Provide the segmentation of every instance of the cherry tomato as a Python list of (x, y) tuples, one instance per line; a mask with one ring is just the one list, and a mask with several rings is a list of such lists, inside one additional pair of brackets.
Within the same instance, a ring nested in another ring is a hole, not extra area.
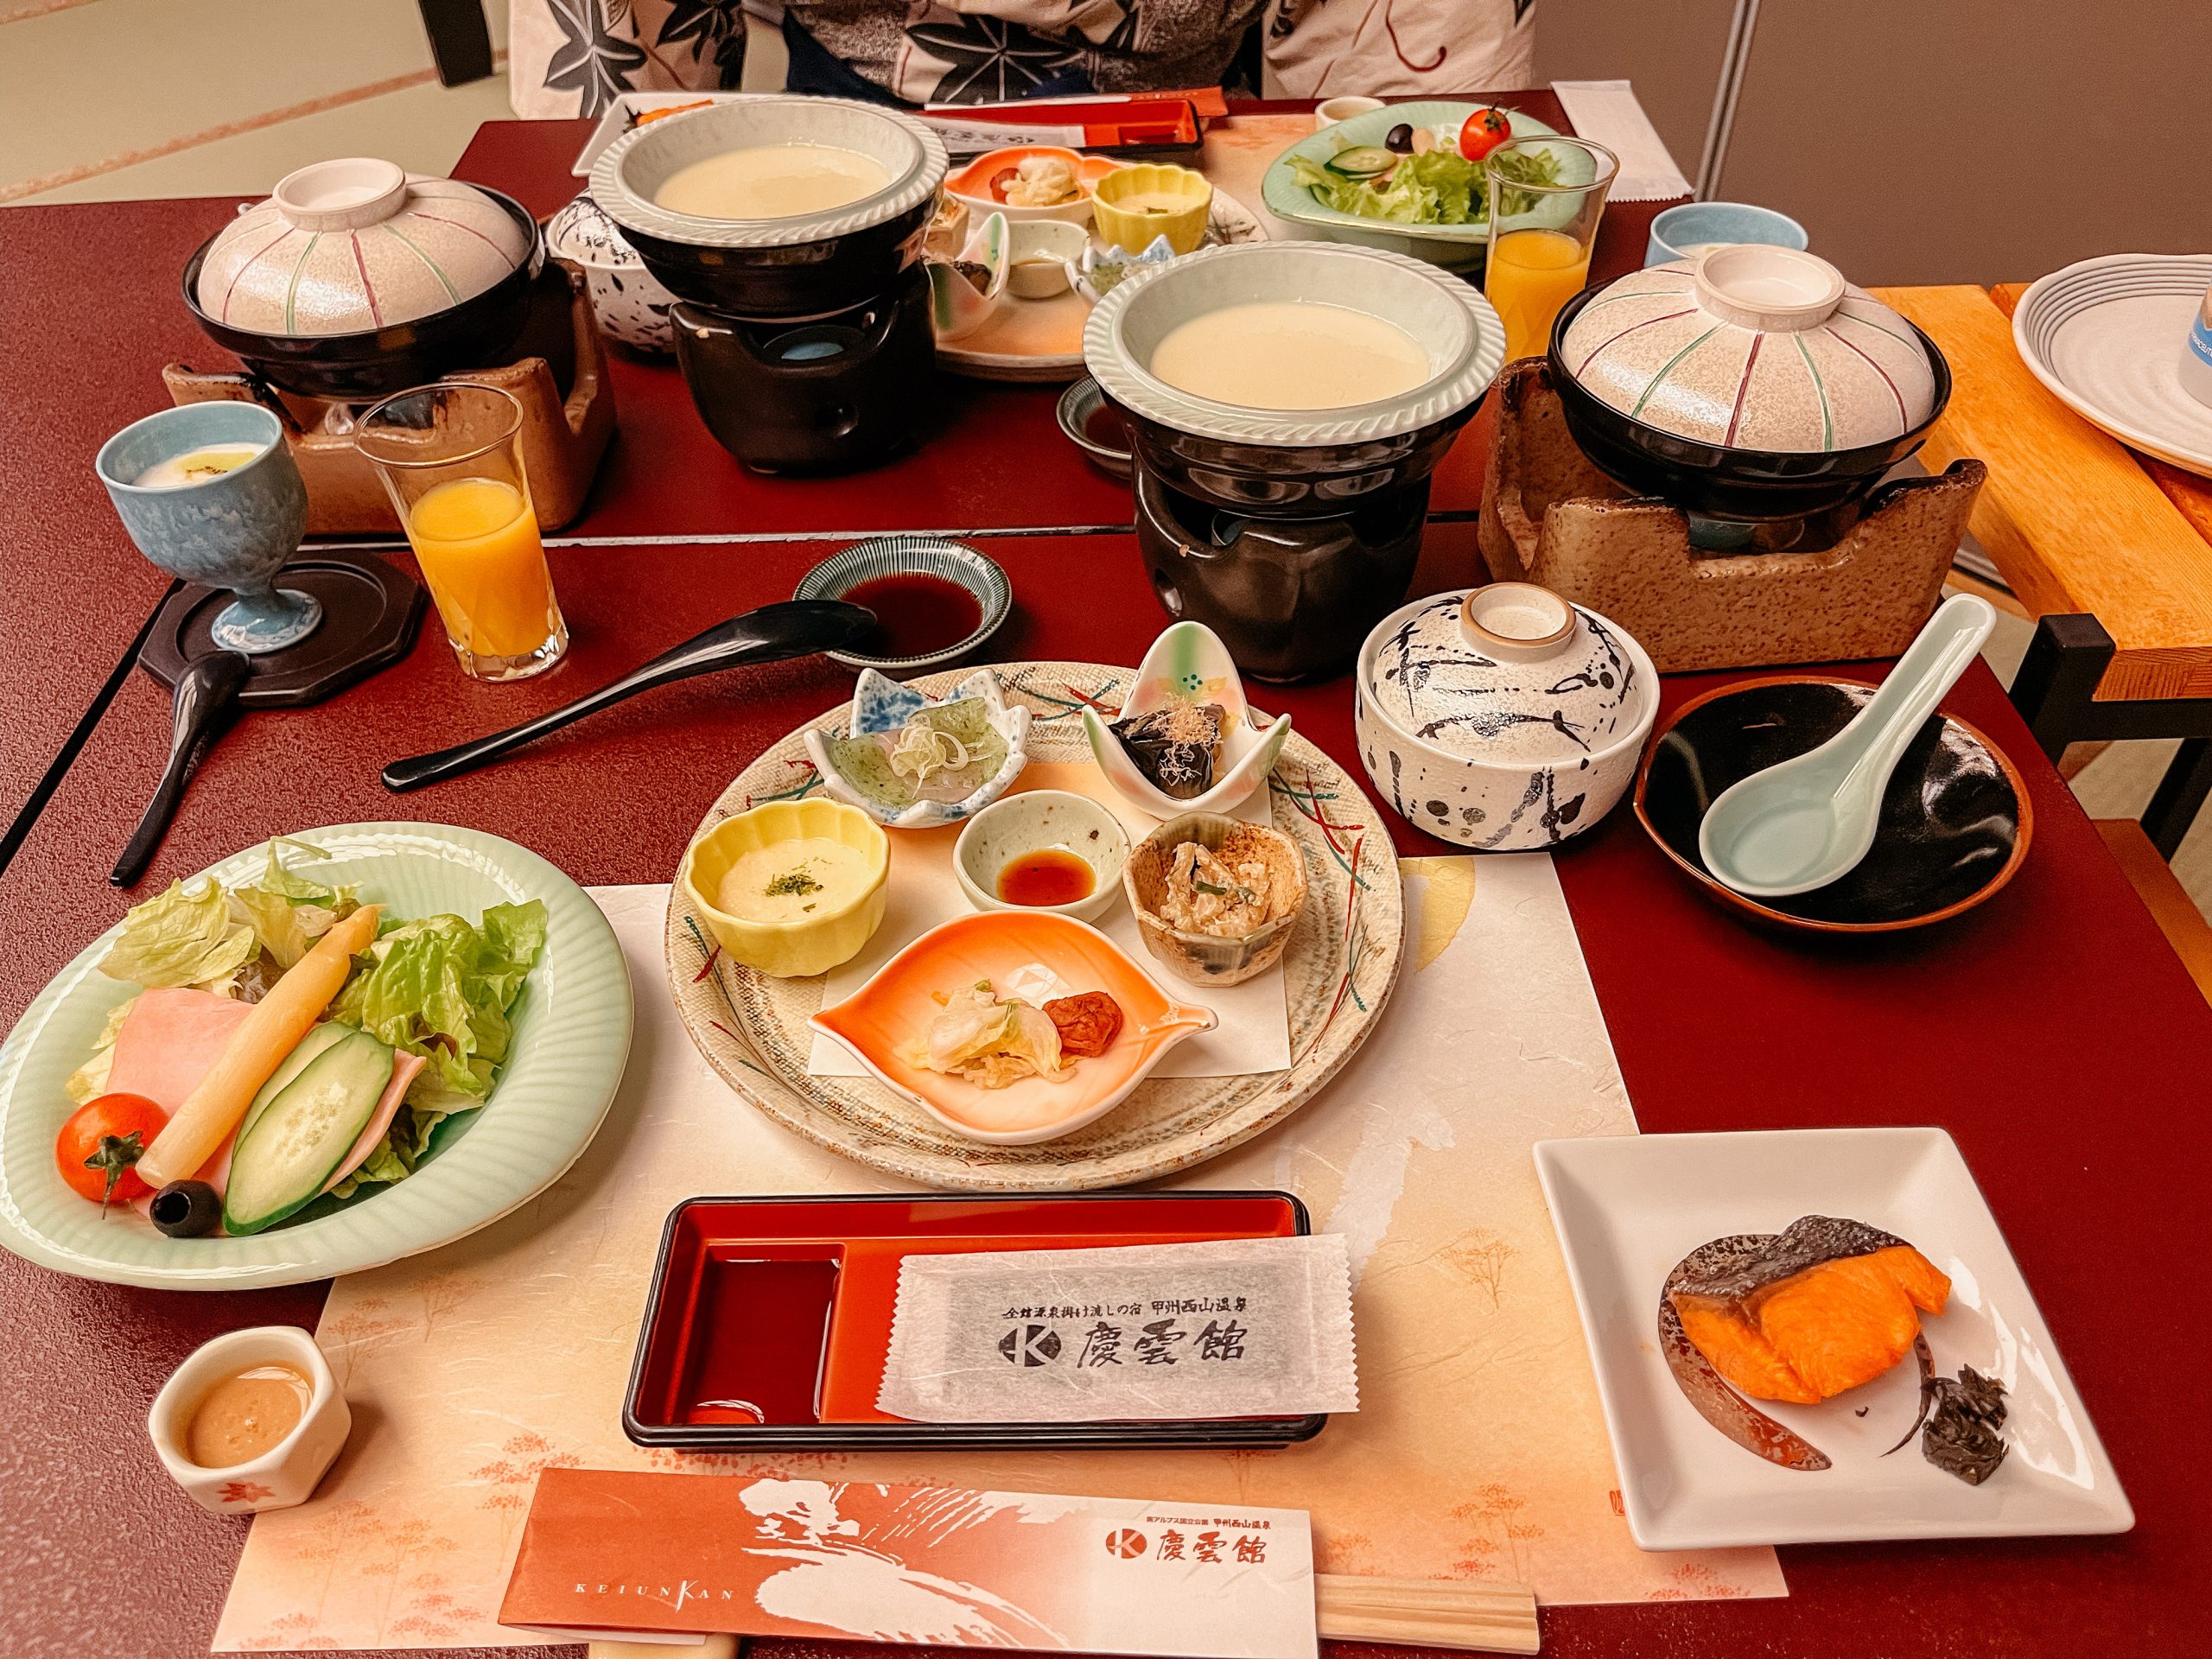
[(1458, 145), (1463, 157), (1470, 161), (1478, 160), (1512, 137), (1510, 113), (1493, 108), (1482, 108), (1474, 111), (1464, 124), (1459, 136)]
[(156, 1103), (139, 1096), (118, 1093), (96, 1097), (76, 1111), (63, 1125), (56, 1142), (56, 1163), (63, 1180), (80, 1196), (95, 1202), (127, 1204), (151, 1191), (132, 1166), (167, 1125), (167, 1115)]

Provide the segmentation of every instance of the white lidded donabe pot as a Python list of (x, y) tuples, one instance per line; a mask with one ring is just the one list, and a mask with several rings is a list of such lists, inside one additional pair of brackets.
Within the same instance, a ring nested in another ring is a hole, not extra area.
[(1355, 731), (1363, 763), (1376, 789), (1410, 823), (1436, 837), (1480, 849), (1512, 851), (1548, 848), (1586, 830), (1616, 806), (1629, 788), (1660, 701), (1656, 671), (1642, 646), (1610, 620), (1529, 583), (1500, 583), (1417, 599), (1383, 619), (1366, 638), (1357, 664)]

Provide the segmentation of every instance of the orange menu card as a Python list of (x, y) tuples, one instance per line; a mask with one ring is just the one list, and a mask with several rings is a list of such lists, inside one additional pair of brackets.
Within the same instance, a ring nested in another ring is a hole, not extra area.
[(1313, 1659), (1317, 1649), (1309, 1522), (1304, 1511), (990, 1491), (950, 1487), (552, 1469), (541, 1473), (499, 1621), (568, 1640), (613, 1636), (735, 1633), (1214, 1659)]

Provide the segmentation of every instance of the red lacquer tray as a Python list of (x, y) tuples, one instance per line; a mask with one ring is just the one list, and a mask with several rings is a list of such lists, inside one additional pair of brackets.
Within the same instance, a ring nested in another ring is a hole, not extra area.
[(1313, 1438), (1326, 1414), (1136, 1422), (933, 1424), (896, 1419), (874, 1407), (887, 1351), (901, 1258), (912, 1254), (1086, 1248), (1306, 1235), (1310, 1218), (1297, 1198), (1277, 1191), (968, 1196), (961, 1194), (690, 1198), (673, 1210), (665, 1227), (624, 1410), (624, 1430), (638, 1444), (727, 1450), (957, 1446), (1274, 1446)]

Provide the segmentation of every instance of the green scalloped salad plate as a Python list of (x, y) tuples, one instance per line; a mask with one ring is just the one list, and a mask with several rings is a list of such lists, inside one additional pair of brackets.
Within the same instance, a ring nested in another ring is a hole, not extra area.
[[(365, 1269), (446, 1244), (500, 1218), (553, 1184), (584, 1151), (609, 1109), (626, 1060), (632, 1028), (632, 992), (613, 931), (590, 898), (554, 866), (514, 842), (466, 828), (391, 822), (333, 826), (297, 834), (332, 855), (315, 875), (358, 887), (399, 920), (450, 912), (475, 921), (486, 906), (540, 899), (548, 909), (547, 943), (513, 1009), (511, 1053), (484, 1108), (446, 1121), (413, 1175), (391, 1186), (367, 1186), (343, 1203), (326, 1198), (302, 1212), (305, 1218), (247, 1237), (168, 1239), (130, 1209), (105, 1212), (70, 1192), (55, 1168), (53, 1141), (73, 1107), (65, 1080), (92, 1052), (109, 1009), (137, 989), (96, 971), (118, 928), (93, 941), (39, 993), (0, 1050), (0, 1245), (47, 1268), (86, 1278), (165, 1289), (232, 1290), (309, 1281)], [(263, 868), (264, 849), (256, 845), (203, 871), (229, 883), (251, 880)]]

